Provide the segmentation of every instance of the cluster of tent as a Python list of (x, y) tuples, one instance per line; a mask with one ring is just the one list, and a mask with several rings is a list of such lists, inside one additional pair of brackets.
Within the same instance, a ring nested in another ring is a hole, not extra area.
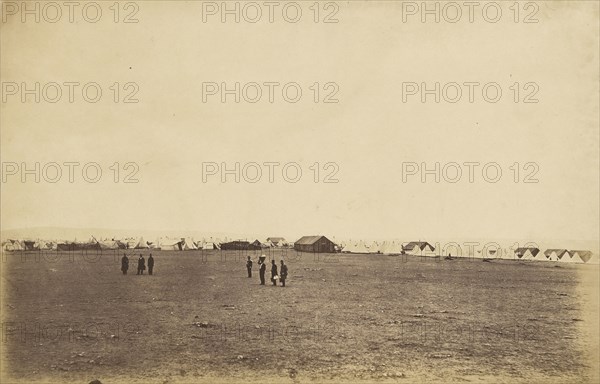
[[(282, 247), (293, 247), (293, 243), (288, 243), (283, 237), (270, 237), (263, 241), (256, 240), (251, 243), (247, 241), (228, 241), (226, 237), (224, 243), (219, 239), (205, 239), (197, 241), (190, 237), (173, 238), (169, 237), (161, 237), (153, 242), (147, 241), (143, 238), (103, 239), (98, 240), (92, 236), (88, 241), (82, 241), (10, 240), (2, 242), (3, 251), (36, 251), (40, 250), (63, 251), (90, 250), (145, 249), (154, 249), (180, 251), (193, 250), (237, 249), (258, 249)], [(463, 254), (461, 249), (455, 249), (451, 252), (453, 257), (537, 261), (550, 261), (566, 263), (593, 264), (600, 264), (598, 255), (586, 250), (548, 249), (542, 253), (539, 248), (528, 247), (522, 247), (511, 252), (500, 249), (484, 248), (470, 254)], [(370, 243), (361, 240), (342, 242), (336, 246), (336, 250), (341, 252), (359, 254), (410, 255), (440, 257), (435, 252), (435, 247), (426, 241), (415, 241), (404, 243), (396, 240)]]
[(413, 254), (425, 252), (429, 251), (433, 252), (435, 249), (432, 245), (426, 242), (412, 242), (404, 243), (397, 241), (387, 241), (379, 242), (375, 241), (367, 245), (364, 241), (361, 240), (357, 242), (348, 241), (348, 243), (342, 242), (339, 247), (343, 253), (360, 253), (365, 254), (369, 253), (390, 255)]
[(405, 249), (402, 243), (394, 241), (385, 241), (380, 243), (374, 242), (368, 245), (363, 241), (361, 241), (354, 243), (351, 242), (347, 244), (344, 243), (340, 244), (341, 251), (345, 253), (373, 253), (391, 255), (399, 255), (405, 253)]
[[(3, 242), (1, 247), (5, 251), (38, 251), (42, 250), (57, 251), (100, 250), (133, 249), (154, 249), (179, 251), (192, 250), (209, 250), (220, 249), (223, 242), (219, 239), (205, 239), (197, 241), (190, 237), (175, 238), (165, 237), (160, 237), (155, 242), (147, 241), (142, 237), (136, 238), (110, 239), (97, 239), (93, 237), (86, 241), (25, 240), (16, 240), (10, 239)], [(281, 247), (290, 245), (282, 238), (270, 238), (263, 242), (257, 240), (251, 244), (257, 245), (258, 248)]]
[[(527, 261), (550, 261), (568, 263), (591, 264), (600, 264), (598, 255), (586, 250), (548, 249), (542, 253), (539, 248), (528, 247), (518, 248), (511, 252), (504, 252), (500, 249), (486, 248), (477, 251), (472, 254), (464, 254), (455, 248), (452, 257), (464, 258), (487, 259), (522, 260)], [(405, 243), (394, 241), (373, 242), (368, 245), (363, 240), (355, 242), (341, 243), (340, 248), (342, 253), (398, 255), (405, 254), (409, 255), (439, 257), (440, 255), (435, 253), (435, 247), (428, 242), (416, 241)]]

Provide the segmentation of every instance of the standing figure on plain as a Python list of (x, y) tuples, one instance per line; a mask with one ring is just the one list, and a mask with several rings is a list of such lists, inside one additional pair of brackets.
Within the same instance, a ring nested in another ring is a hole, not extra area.
[(153, 274), (154, 260), (152, 254), (150, 254), (148, 260), (148, 274), (151, 275)]
[(121, 268), (123, 275), (126, 275), (129, 267), (129, 260), (126, 255), (125, 253), (121, 260), (122, 265)]
[(266, 267), (266, 263), (262, 262), (259, 261), (260, 265), (259, 271), (260, 279), (261, 282), (260, 285), (265, 285), (265, 277)]
[(253, 261), (252, 261), (250, 256), (248, 256), (247, 259), (246, 266), (247, 268), (248, 278), (251, 278), (252, 276), (252, 271)]
[(281, 286), (284, 287), (285, 287), (285, 281), (287, 278), (288, 273), (288, 269), (287, 265), (285, 265), (283, 260), (281, 260), (280, 275)]
[(143, 275), (143, 271), (145, 270), (145, 260), (141, 254), (138, 260), (137, 276), (138, 275)]
[(271, 273), (271, 281), (273, 286), (276, 286), (277, 284), (278, 272), (277, 266), (275, 260), (272, 260)]

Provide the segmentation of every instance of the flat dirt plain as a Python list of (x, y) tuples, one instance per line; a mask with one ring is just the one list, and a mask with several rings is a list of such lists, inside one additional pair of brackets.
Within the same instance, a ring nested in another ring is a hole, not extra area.
[[(261, 251), (130, 251), (129, 275), (121, 275), (120, 261), (123, 251), (101, 253), (6, 253), (2, 255), (2, 383), (88, 383), (95, 379), (108, 383), (218, 383), (222, 382), (287, 383), (355, 382), (392, 383), (448, 382), (473, 383), (598, 383), (598, 266), (500, 260), (487, 262), (477, 259), (446, 260), (432, 257), (298, 253), (292, 250), (268, 251), (267, 258), (285, 259), (290, 272), (286, 288), (269, 286), (270, 266), (267, 270), (267, 286), (259, 286), (257, 259)], [(155, 255), (155, 275), (135, 275), (138, 254)], [(247, 254), (255, 259), (253, 278), (247, 278), (245, 264)]]

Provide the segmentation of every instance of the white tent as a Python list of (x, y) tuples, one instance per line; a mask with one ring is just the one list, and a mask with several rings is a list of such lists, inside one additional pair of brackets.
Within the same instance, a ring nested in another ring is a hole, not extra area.
[(158, 239), (154, 242), (147, 242), (149, 248), (152, 249), (158, 249), (159, 247), (159, 239)]
[(419, 242), (410, 242), (403, 246), (404, 251), (408, 254), (422, 256), (436, 256), (432, 253), (436, 250), (432, 245), (427, 242), (417, 241)]
[(197, 250), (198, 248), (192, 238), (186, 238), (184, 239), (183, 240), (182, 249), (185, 250)]
[(559, 261), (563, 263), (572, 263), (576, 261), (572, 259), (571, 254), (571, 253), (567, 251), (560, 257)]
[(593, 255), (591, 251), (581, 250), (574, 250), (570, 251), (571, 255), (572, 255), (572, 259), (574, 262), (581, 263), (587, 263), (591, 260)]
[(131, 238), (128, 238), (124, 240), (126, 244), (128, 249), (134, 249), (139, 242), (139, 240)]
[(518, 248), (514, 251), (516, 258), (516, 259), (521, 260), (530, 261), (534, 260), (534, 259), (540, 251), (538, 248)]
[(134, 248), (137, 249), (149, 249), (149, 247), (145, 240), (144, 241), (143, 237), (140, 237), (136, 244), (135, 244)]
[(549, 261), (548, 257), (546, 256), (545, 252), (540, 252), (535, 256), (534, 256), (533, 260), (538, 261)]
[(561, 257), (562, 259), (563, 254), (569, 252), (565, 249), (547, 249), (544, 253), (547, 258), (548, 261), (559, 261)]
[(6, 251), (17, 251), (22, 250), (24, 249), (21, 243), (17, 240), (7, 240), (3, 245), (3, 249)]
[(373, 241), (369, 247), (368, 246), (369, 253), (382, 253), (380, 248), (380, 244), (378, 242), (374, 241)]
[(356, 247), (355, 243), (354, 243), (350, 241), (342, 246), (342, 252), (345, 253), (352, 253), (352, 252), (355, 248)]
[(100, 248), (100, 249), (104, 250), (117, 249), (119, 248), (117, 242), (112, 240), (101, 240), (97, 242)]
[(369, 253), (369, 250), (364, 241), (360, 241), (348, 252), (355, 253), (365, 254)]
[(182, 240), (178, 239), (161, 238), (160, 240), (159, 238), (159, 248), (162, 250), (180, 250), (182, 249), (181, 245), (181, 241)]
[(41, 250), (52, 250), (53, 244), (53, 242), (52, 241), (44, 240), (38, 240), (39, 248)]
[(384, 242), (384, 245), (382, 245), (381, 253), (388, 255), (399, 255), (403, 253), (402, 245), (401, 243), (394, 241), (390, 242)]
[(389, 254), (388, 251), (389, 248), (390, 250), (392, 243), (392, 242), (386, 240), (381, 243), (378, 248), (378, 252), (384, 254)]
[(596, 265), (600, 264), (600, 259), (598, 255), (599, 254), (592, 254), (591, 258), (588, 260), (586, 264), (589, 264)]

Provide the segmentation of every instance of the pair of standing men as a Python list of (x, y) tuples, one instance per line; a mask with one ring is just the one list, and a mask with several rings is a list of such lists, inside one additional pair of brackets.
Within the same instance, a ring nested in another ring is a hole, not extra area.
[[(285, 280), (287, 279), (288, 271), (287, 265), (285, 265), (283, 260), (281, 260), (281, 272), (278, 276), (278, 269), (274, 259), (272, 260), (271, 273), (271, 281), (273, 286), (277, 286), (277, 280), (278, 278), (281, 282), (282, 287), (285, 287)], [(259, 276), (261, 281), (260, 285), (265, 285), (265, 281), (266, 263), (264, 263), (264, 259), (260, 258), (259, 261)], [(252, 276), (252, 267), (253, 263), (249, 255), (246, 264), (249, 278), (253, 277)]]

